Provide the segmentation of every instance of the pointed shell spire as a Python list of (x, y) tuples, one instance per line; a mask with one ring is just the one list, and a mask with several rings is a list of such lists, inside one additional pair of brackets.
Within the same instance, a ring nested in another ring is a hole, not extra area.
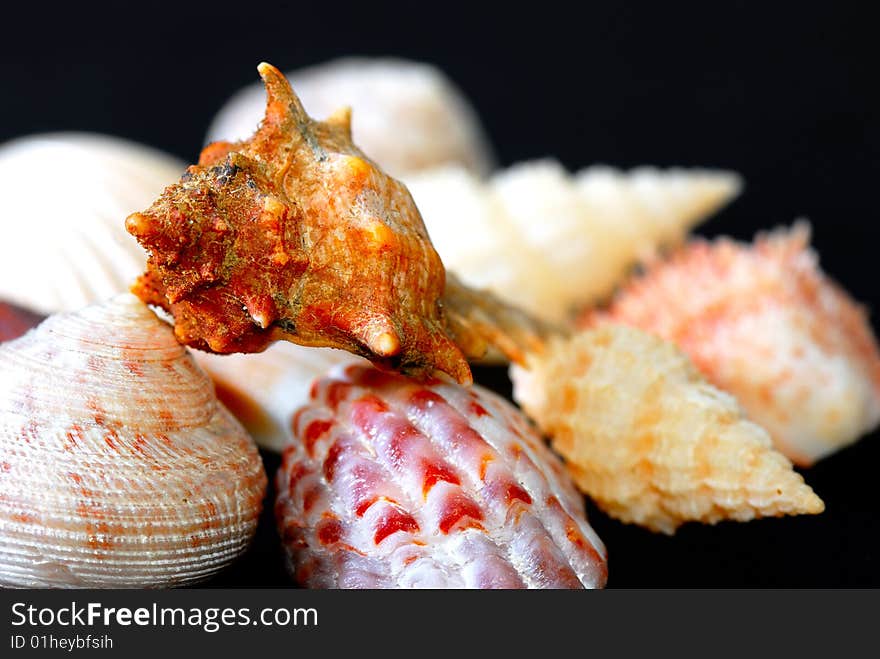
[(266, 96), (265, 113), (259, 128), (253, 138), (256, 145), (264, 141), (270, 144), (280, 139), (288, 140), (299, 135), (308, 140), (312, 121), (286, 79), (280, 71), (270, 64), (262, 61), (257, 68), (265, 86)]
[(0, 299), (44, 314), (76, 310), (84, 306), (126, 291), (145, 266), (146, 255), (135, 239), (126, 232), (121, 220), (133, 210), (149, 204), (165, 187), (178, 179), (185, 169), (185, 163), (164, 153), (130, 141), (99, 134), (67, 132), (41, 134), (15, 139), (0, 146), (0, 229), (5, 237), (0, 242)]
[[(363, 151), (384, 170), (396, 177), (449, 164), (458, 164), (479, 175), (485, 175), (493, 167), (494, 157), (487, 136), (472, 105), (457, 86), (439, 69), (429, 64), (396, 58), (345, 57), (286, 73), (309, 115), (320, 118), (327, 117), (326, 123), (342, 123), (340, 105), (350, 105), (354, 110), (353, 123), (348, 132)], [(243, 140), (249, 137), (262, 116), (265, 108), (265, 93), (262, 85), (252, 84), (236, 93), (218, 113), (209, 129), (206, 142)]]
[(264, 120), (276, 120), (280, 121), (290, 119), (297, 121), (306, 121), (310, 120), (297, 95), (293, 93), (291, 86), (285, 76), (274, 66), (266, 62), (261, 62), (256, 68), (264, 84), (267, 98), (267, 106)]
[(326, 123), (336, 126), (343, 130), (346, 136), (351, 139), (352, 134), (351, 130), (352, 108), (349, 106), (342, 106), (326, 118)]
[(469, 286), (490, 290), (507, 303), (515, 304), (547, 322), (564, 323), (577, 308), (606, 298), (638, 262), (682, 241), (689, 230), (735, 198), (741, 186), (740, 178), (732, 172), (691, 169), (658, 169), (645, 167), (626, 172), (598, 166), (569, 174), (558, 162), (547, 160), (519, 164), (482, 181), (460, 168), (443, 168), (405, 178), (444, 265)]
[[(278, 339), (308, 346), (341, 348), (368, 358), (382, 366), (422, 375), (441, 370), (465, 385), (473, 381), (465, 352), (481, 342), (462, 333), (467, 326), (460, 322), (452, 329), (445, 314), (446, 271), (430, 240), (418, 210), (405, 186), (379, 169), (350, 141), (346, 124), (310, 120), (281, 72), (266, 63), (260, 65), (268, 96), (265, 119), (249, 141), (209, 145), (176, 185), (169, 186), (147, 211), (130, 215), (125, 226), (150, 253), (147, 269), (132, 289), (143, 301), (162, 307), (174, 316), (176, 337), (185, 345), (216, 353), (259, 352)], [(486, 308), (483, 312), (489, 331), (487, 343), (497, 334)]]
[(553, 446), (565, 459), (578, 486), (611, 516), (671, 535), (685, 521), (713, 523), (727, 519), (745, 521), (759, 517), (821, 513), (825, 506), (783, 455), (773, 449), (768, 433), (745, 417), (734, 399), (706, 382), (683, 353), (670, 344), (633, 328), (609, 324), (553, 344), (544, 356), (531, 360), (531, 371), (513, 367), (514, 397), (551, 438)]

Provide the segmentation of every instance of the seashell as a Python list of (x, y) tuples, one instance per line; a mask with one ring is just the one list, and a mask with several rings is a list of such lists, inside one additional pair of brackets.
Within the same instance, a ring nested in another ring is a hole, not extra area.
[[(447, 164), (458, 164), (477, 175), (483, 175), (491, 169), (494, 160), (488, 140), (474, 110), (461, 92), (446, 75), (434, 66), (402, 59), (384, 58), (346, 57), (286, 74), (308, 113), (315, 117), (328, 117), (341, 107), (348, 106), (353, 109), (352, 129), (355, 143), (385, 170), (396, 176)], [(235, 94), (217, 114), (208, 132), (207, 141), (239, 141), (248, 139), (264, 114), (265, 96), (262, 85), (247, 86)]]
[(280, 453), (293, 438), (290, 424), (291, 410), (309, 402), (309, 392), (312, 382), (338, 364), (364, 360), (345, 351), (328, 348), (307, 348), (287, 342), (277, 342), (261, 353), (220, 355), (198, 351), (191, 352), (196, 361), (211, 377), (214, 382), (217, 396), (245, 427), (260, 447)]
[[(146, 206), (170, 183), (177, 179), (185, 168), (184, 164), (165, 154), (129, 141), (102, 135), (83, 133), (52, 133), (16, 139), (0, 146), (0, 218), (5, 238), (0, 243), (0, 298), (44, 314), (74, 310), (125, 291), (143, 270), (146, 260), (143, 251), (124, 228), (124, 219), (131, 211)], [(52, 188), (47, 195), (47, 180)]]
[(652, 530), (671, 534), (688, 520), (713, 524), (724, 519), (747, 521), (758, 517), (821, 513), (825, 505), (781, 453), (774, 450), (768, 432), (746, 419), (733, 397), (707, 383), (682, 351), (673, 345), (634, 328), (609, 324), (551, 344), (544, 355), (534, 357), (529, 371), (513, 367), (514, 397), (551, 438), (552, 446), (565, 458), (576, 484), (607, 513), (623, 521), (636, 523)]
[[(309, 348), (283, 341), (273, 344), (262, 353), (220, 355), (196, 350), (192, 354), (196, 361), (211, 377), (215, 384), (217, 396), (245, 427), (261, 448), (279, 452), (293, 439), (289, 421), (291, 410), (308, 403), (311, 383), (335, 366), (344, 363), (368, 363), (361, 358), (346, 351), (329, 348)], [(527, 317), (502, 307), (493, 307), (491, 296), (478, 295), (448, 281), (446, 298), (454, 301), (449, 310), (451, 327), (463, 326), (462, 336), (478, 336), (494, 332), (493, 341), (504, 344), (508, 352), (519, 352), (519, 343), (538, 350), (543, 344), (536, 332), (541, 331), (542, 338), (550, 329), (533, 327)], [(495, 324), (486, 317), (496, 317), (505, 331), (494, 331)], [(486, 346), (473, 346), (472, 350), (479, 352)], [(475, 328), (480, 322), (485, 322), (485, 327)], [(516, 340), (508, 341), (507, 336), (514, 336)]]
[(22, 337), (0, 347), (0, 585), (31, 587), (154, 587), (177, 586), (207, 579), (244, 552), (255, 531), (267, 482), (254, 442), (215, 397), (210, 381), (175, 340), (171, 328), (132, 295), (125, 294), (74, 313), (53, 316)]
[(560, 463), (513, 405), (479, 386), (468, 388), (436, 379), (424, 383), (362, 365), (347, 365), (314, 383), (311, 403), (295, 413), (292, 426), (297, 439), (286, 448), (277, 477), (276, 515), (292, 572), (301, 584), (315, 588), (385, 588), (408, 587), (447, 588), (576, 588), (604, 586), (607, 575), (606, 550), (586, 520), (583, 498), (578, 494)]
[[(349, 117), (344, 111), (321, 123), (308, 117), (283, 74), (265, 62), (257, 67), (267, 87), (266, 116), (253, 136), (243, 143), (214, 143), (203, 150), (199, 161), (145, 211), (128, 216), (125, 226), (150, 253), (147, 269), (132, 290), (146, 302), (160, 306), (174, 316), (176, 338), (184, 344), (216, 353), (259, 352), (278, 339), (302, 345), (341, 348), (368, 358), (388, 368), (426, 374), (439, 369), (468, 384), (472, 378), (466, 358), (483, 354), (491, 342), (502, 351), (513, 345), (512, 360), (523, 354), (517, 336), (504, 328), (511, 315), (502, 304), (473, 305), (467, 295), (444, 296), (448, 288), (455, 289), (427, 235), (420, 216), (406, 188), (367, 159), (351, 141)], [(463, 299), (468, 304), (458, 314), (454, 305)]]
[(3, 302), (0, 302), (0, 342), (5, 341), (19, 337), (33, 327), (40, 323), (43, 317), (20, 307)]
[(573, 309), (606, 298), (639, 260), (682, 240), (690, 229), (737, 196), (741, 185), (738, 175), (722, 171), (640, 168), (625, 173), (605, 167), (592, 167), (570, 175), (556, 161), (525, 162), (495, 175), (485, 183), (461, 169), (449, 168), (409, 176), (404, 179), (421, 213), (431, 239), (446, 266), (471, 287), (491, 290), (506, 302), (514, 304), (548, 322), (565, 323)]
[[(261, 353), (220, 355), (196, 350), (192, 354), (196, 361), (213, 379), (219, 399), (242, 423), (261, 448), (279, 452), (293, 439), (289, 421), (291, 410), (308, 403), (311, 383), (334, 366), (343, 363), (368, 363), (361, 358), (346, 351), (329, 348), (308, 348), (284, 341), (273, 344)], [(537, 350), (544, 344), (536, 332), (541, 331), (542, 338), (550, 329), (533, 327), (528, 318), (511, 310), (493, 305), (492, 297), (475, 293), (453, 283), (448, 282), (446, 297), (454, 302), (448, 310), (452, 327), (463, 327), (461, 334), (466, 337), (493, 333), (494, 342), (504, 344), (508, 352), (521, 352), (517, 346), (521, 343)], [(505, 331), (494, 331), (495, 324), (488, 317), (496, 317)], [(470, 347), (479, 353), (486, 345)], [(473, 327), (483, 322), (485, 327)], [(507, 336), (514, 336), (515, 340), (508, 340)]]
[[(124, 227), (124, 218), (133, 210), (148, 204), (170, 183), (177, 179), (186, 166), (173, 158), (124, 140), (86, 133), (56, 133), (18, 139), (0, 147), (0, 191), (7, 206), (3, 217), (17, 222), (6, 229), (15, 239), (0, 243), (0, 294), (44, 313), (72, 311), (126, 290), (146, 266), (146, 254)], [(289, 345), (275, 347), (260, 355), (219, 357), (196, 351), (193, 356), (217, 383), (219, 397), (239, 418), (260, 445), (279, 451), (290, 434), (287, 421), (280, 414), (289, 414), (291, 405), (306, 404), (310, 383), (333, 364), (357, 358), (341, 351), (307, 349)], [(41, 315), (8, 303), (0, 303), (0, 341), (16, 338), (43, 319)], [(47, 195), (37, 190), (35, 172), (59, 172), (52, 182), (59, 194)], [(36, 256), (49, 254), (45, 262)]]
[(777, 448), (799, 465), (808, 465), (857, 440), (880, 423), (880, 354), (865, 311), (819, 269), (817, 254), (809, 248), (809, 226), (801, 223), (790, 229), (759, 236), (751, 247), (725, 239), (708, 242), (697, 239), (625, 286), (607, 310), (587, 313), (580, 321), (587, 324), (609, 321), (630, 324), (677, 344), (712, 383), (734, 395), (752, 419), (769, 430)]

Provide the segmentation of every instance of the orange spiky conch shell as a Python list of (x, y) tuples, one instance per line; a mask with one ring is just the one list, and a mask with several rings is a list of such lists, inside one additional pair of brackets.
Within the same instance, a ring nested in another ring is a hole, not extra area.
[[(448, 332), (441, 302), (447, 275), (430, 241), (418, 210), (404, 185), (385, 174), (352, 144), (348, 109), (340, 110), (323, 123), (310, 118), (281, 72), (265, 62), (258, 67), (267, 89), (266, 116), (250, 141), (210, 144), (177, 185), (170, 186), (151, 208), (128, 218), (127, 227), (151, 253), (148, 270), (133, 290), (143, 298), (170, 310), (175, 317), (177, 337), (185, 344), (215, 352), (255, 352), (279, 338), (307, 345), (343, 348), (387, 366), (415, 372), (445, 371), (464, 384), (472, 380), (465, 357)], [(205, 236), (215, 226), (235, 228), (211, 244)], [(213, 248), (217, 252), (212, 263), (205, 259)]]

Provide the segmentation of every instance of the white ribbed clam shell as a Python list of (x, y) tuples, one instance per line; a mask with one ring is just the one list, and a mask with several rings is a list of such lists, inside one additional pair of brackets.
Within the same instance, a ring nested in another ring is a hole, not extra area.
[(599, 165), (571, 175), (553, 160), (523, 163), (495, 175), (486, 183), (458, 168), (445, 168), (405, 177), (405, 181), (420, 210), (433, 243), (447, 268), (458, 274), (465, 283), (477, 288), (486, 288), (546, 320), (561, 323), (573, 308), (597, 301), (609, 295), (635, 263), (659, 249), (682, 240), (691, 228), (731, 200), (740, 191), (740, 179), (735, 173), (705, 170), (638, 168), (626, 173)]
[[(350, 57), (291, 72), (287, 76), (311, 117), (324, 118), (344, 106), (352, 107), (353, 141), (370, 157), (394, 176), (447, 164), (458, 164), (477, 174), (484, 174), (491, 169), (493, 157), (486, 137), (475, 112), (463, 95), (441, 71), (431, 65), (399, 59)], [(261, 84), (256, 83), (237, 92), (217, 114), (208, 132), (207, 141), (237, 141), (250, 137), (262, 119), (265, 107), (265, 93)]]
[(0, 347), (0, 585), (32, 587), (155, 587), (176, 586), (208, 578), (244, 552), (255, 531), (267, 480), (256, 447), (242, 427), (216, 399), (210, 381), (173, 337), (173, 331), (134, 296), (125, 294), (75, 313), (54, 316), (24, 336)]
[(148, 207), (167, 185), (176, 181), (186, 166), (173, 157), (129, 141), (102, 135), (82, 133), (56, 133), (20, 138), (0, 146), (0, 225), (4, 238), (0, 242), (0, 298), (45, 313), (69, 311), (125, 291), (145, 267), (146, 254), (124, 228), (125, 217), (130, 213)]

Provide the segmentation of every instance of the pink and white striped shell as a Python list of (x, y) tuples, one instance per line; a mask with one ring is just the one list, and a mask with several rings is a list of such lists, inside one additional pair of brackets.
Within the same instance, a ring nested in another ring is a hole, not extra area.
[(528, 369), (512, 366), (513, 397), (539, 425), (565, 462), (577, 486), (610, 516), (671, 535), (685, 522), (714, 523), (724, 520), (746, 521), (769, 516), (822, 513), (825, 504), (773, 446), (767, 431), (747, 419), (734, 398), (707, 383), (681, 349), (652, 335), (628, 326), (610, 324), (551, 342), (541, 354), (531, 354)]
[(210, 381), (173, 337), (173, 331), (135, 297), (126, 293), (103, 304), (88, 307), (79, 312), (53, 316), (20, 338), (0, 346), (0, 585), (24, 587), (175, 587), (208, 578), (243, 553), (255, 533), (267, 479), (254, 443), (230, 413), (217, 401)]
[(277, 478), (276, 515), (292, 573), (301, 584), (316, 588), (566, 588), (603, 587), (607, 576), (606, 550), (586, 520), (583, 503), (560, 463), (513, 405), (478, 386), (467, 389), (445, 381), (421, 382), (361, 365), (347, 365), (314, 382), (311, 404), (298, 410), (292, 421), (297, 440), (285, 450)]

